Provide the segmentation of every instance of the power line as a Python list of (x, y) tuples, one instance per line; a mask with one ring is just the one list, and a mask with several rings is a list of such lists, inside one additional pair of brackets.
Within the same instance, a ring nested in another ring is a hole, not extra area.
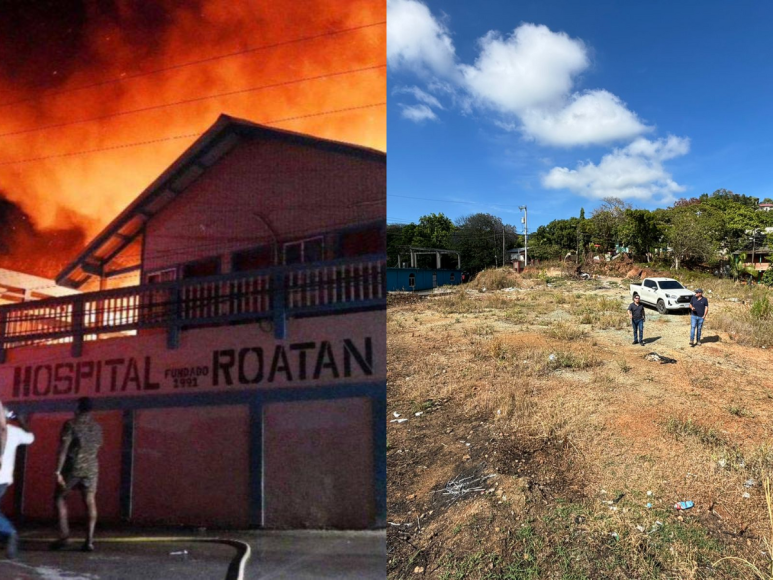
[[(64, 89), (43, 91), (42, 97), (71, 93), (118, 83), (142, 77), (215, 61), (236, 56), (242, 55), (322, 38), (344, 34), (386, 24), (385, 20), (318, 34), (245, 49), (204, 58), (175, 64), (143, 72), (140, 72)], [(31, 97), (0, 103), (1, 108), (39, 100), (41, 93), (35, 97)]]
[[(170, 136), (149, 140), (137, 142), (118, 144), (113, 146), (70, 152), (42, 156), (31, 158), (4, 161), (0, 162), (0, 166), (7, 166), (60, 158), (64, 158), (108, 151), (144, 146), (169, 141), (201, 136), (204, 132), (199, 132)], [(379, 102), (370, 104), (337, 109), (267, 121), (260, 121), (259, 123), (265, 125), (271, 125), (310, 118), (385, 106), (387, 102)]]
[(23, 129), (4, 133), (0, 133), (0, 137), (15, 136), (45, 130), (59, 128), (118, 117), (170, 107), (199, 102), (215, 98), (231, 96), (286, 86), (299, 83), (336, 77), (385, 68), (384, 64), (365, 67), (307, 77), (238, 90), (187, 99), (118, 112), (77, 120)]
[(455, 203), (475, 205), (485, 205), (492, 208), (501, 207), (518, 207), (511, 205), (506, 205), (476, 202), (470, 201), (453, 200), (443, 199), (416, 197), (407, 196), (392, 194), (388, 194), (389, 197), (393, 197), (400, 198), (416, 200), (432, 201), (441, 202)]

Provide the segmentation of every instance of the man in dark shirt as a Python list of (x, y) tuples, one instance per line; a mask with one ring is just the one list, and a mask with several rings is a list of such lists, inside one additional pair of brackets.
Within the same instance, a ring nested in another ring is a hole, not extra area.
[(67, 544), (69, 537), (69, 527), (66, 497), (71, 489), (80, 488), (87, 508), (88, 516), (88, 531), (83, 551), (94, 551), (93, 540), (97, 516), (95, 496), (97, 487), (98, 471), (98, 451), (102, 443), (102, 429), (92, 416), (92, 400), (85, 397), (79, 399), (75, 418), (66, 422), (62, 429), (59, 450), (57, 468), (55, 473), (57, 488), (55, 499), (59, 517), (60, 529), (60, 539), (52, 545), (52, 549), (60, 549)]
[[(703, 295), (702, 289), (696, 289), (695, 294), (691, 299), (690, 303), (691, 315), (690, 346), (692, 347), (701, 345), (701, 334), (702, 328), (709, 310), (708, 301)], [(698, 339), (694, 342), (694, 338)], [(697, 338), (696, 336), (697, 329)]]
[[(643, 333), (645, 314), (644, 305), (640, 303), (640, 297), (635, 294), (633, 303), (629, 305), (628, 309), (629, 318), (632, 322), (634, 338), (633, 342), (634, 346), (637, 343), (644, 347)], [(638, 332), (638, 338), (637, 335), (637, 330)]]

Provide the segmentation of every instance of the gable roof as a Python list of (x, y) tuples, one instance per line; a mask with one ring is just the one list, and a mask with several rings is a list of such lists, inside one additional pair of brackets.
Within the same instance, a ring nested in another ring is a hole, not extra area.
[(105, 266), (140, 236), (147, 221), (159, 212), (237, 145), (243, 138), (271, 140), (280, 140), (382, 163), (386, 163), (386, 154), (378, 150), (257, 124), (247, 120), (221, 114), (217, 121), (198, 138), (194, 143), (99, 234), (87, 246), (77, 257), (60, 272), (56, 279), (57, 284), (78, 289), (93, 275), (102, 276), (105, 272)]

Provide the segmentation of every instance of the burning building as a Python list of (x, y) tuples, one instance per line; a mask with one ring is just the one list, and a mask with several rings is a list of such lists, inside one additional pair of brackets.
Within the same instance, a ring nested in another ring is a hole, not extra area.
[(53, 519), (53, 474), (59, 429), (80, 396), (93, 396), (106, 441), (100, 452), (100, 487), (97, 497), (101, 519), (142, 523), (271, 528), (304, 527), (369, 528), (385, 524), (385, 392), (385, 259), (386, 155), (377, 150), (275, 129), (223, 115), (68, 264), (57, 277), (58, 286), (79, 292), (0, 306), (0, 398), (13, 409), (34, 413), (31, 424), (37, 438), (18, 463), (15, 493), (6, 499), (8, 512), (34, 519)]

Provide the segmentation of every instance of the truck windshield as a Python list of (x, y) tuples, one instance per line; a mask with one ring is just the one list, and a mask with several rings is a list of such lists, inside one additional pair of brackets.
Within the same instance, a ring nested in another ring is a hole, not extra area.
[(660, 288), (664, 290), (670, 290), (681, 289), (685, 288), (678, 282), (676, 281), (660, 281), (659, 284)]

